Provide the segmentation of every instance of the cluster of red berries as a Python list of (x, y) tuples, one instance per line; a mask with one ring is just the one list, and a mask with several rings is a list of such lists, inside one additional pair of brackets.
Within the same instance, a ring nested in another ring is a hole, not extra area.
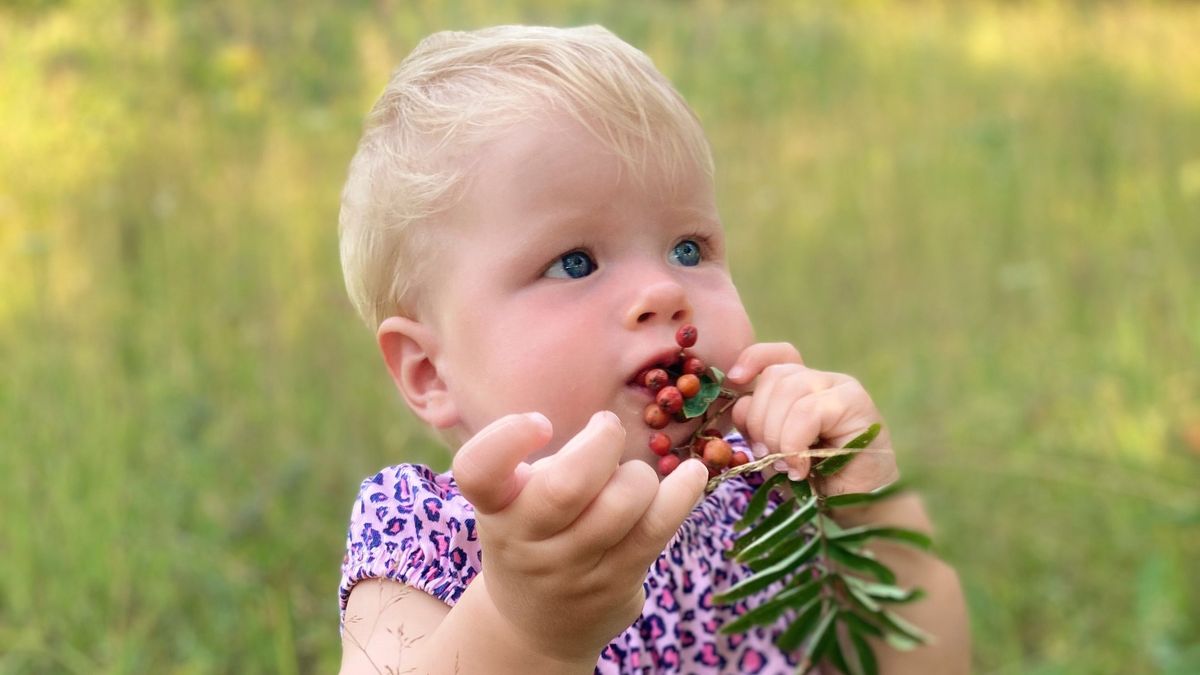
[(683, 410), (686, 401), (694, 398), (702, 391), (702, 379), (709, 367), (700, 359), (686, 351), (697, 342), (698, 334), (695, 326), (686, 323), (678, 329), (675, 338), (680, 349), (673, 363), (643, 371), (635, 379), (655, 394), (655, 401), (644, 409), (644, 421), (653, 431), (649, 438), (649, 448), (660, 457), (656, 466), (662, 475), (670, 474), (685, 459), (694, 455), (702, 460), (709, 469), (710, 476), (714, 476), (726, 469), (746, 463), (748, 459), (744, 453), (735, 453), (716, 428), (704, 428), (707, 416), (688, 444), (674, 448), (669, 436), (661, 431), (672, 421), (683, 422), (687, 420)]

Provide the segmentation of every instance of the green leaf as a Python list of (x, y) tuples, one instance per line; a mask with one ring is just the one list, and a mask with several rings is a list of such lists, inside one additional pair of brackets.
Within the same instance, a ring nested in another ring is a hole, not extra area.
[(854, 630), (867, 634), (882, 638), (884, 634), (884, 630), (872, 622), (856, 612), (851, 611), (849, 612), (844, 612), (842, 616), (843, 620), (848, 624), (852, 625)]
[(806, 657), (812, 662), (816, 662), (821, 656), (823, 651), (828, 647), (828, 643), (836, 637), (836, 632), (834, 628), (834, 621), (838, 613), (836, 606), (832, 603), (828, 603), (819, 621), (813, 630), (806, 647), (805, 652)]
[(735, 524), (735, 528), (739, 530), (746, 528), (762, 514), (769, 500), (770, 493), (787, 478), (786, 474), (776, 474), (759, 486), (751, 498), (741, 519)]
[[(889, 628), (913, 643), (912, 647), (930, 642), (930, 636), (922, 630), (894, 613), (887, 610), (883, 610), (875, 615)], [(890, 634), (885, 637), (891, 645), (892, 641)]]
[(859, 672), (863, 675), (878, 675), (878, 665), (872, 649), (870, 645), (863, 635), (854, 628), (853, 624), (847, 621), (847, 625), (851, 627), (850, 632), (850, 638), (854, 648), (858, 663), (860, 667)]
[(706, 374), (716, 383), (719, 385), (723, 383), (725, 379), (725, 373), (715, 366), (710, 366)]
[(818, 597), (813, 599), (804, 607), (797, 612), (797, 618), (776, 640), (776, 645), (782, 650), (788, 652), (796, 650), (807, 636), (821, 614), (821, 610), (826, 604), (823, 599)]
[(878, 422), (870, 426), (867, 430), (843, 446), (843, 449), (864, 449), (877, 437), (881, 430), (881, 426)]
[(827, 650), (830, 663), (836, 668), (836, 670), (844, 675), (857, 675), (843, 655), (840, 643), (835, 642), (832, 649)]
[(806, 545), (782, 560), (744, 579), (723, 593), (714, 597), (715, 602), (724, 603), (744, 597), (762, 589), (793, 572), (799, 564), (815, 555), (819, 548), (820, 538), (813, 538)]
[(683, 410), (686, 418), (694, 418), (703, 415), (711, 403), (719, 397), (720, 391), (720, 384), (704, 373), (700, 378), (701, 386), (699, 391), (694, 397), (685, 400)]
[(923, 596), (923, 592), (919, 589), (904, 589), (894, 585), (874, 583), (856, 577), (845, 575), (840, 575), (846, 584), (852, 588), (856, 588), (872, 598), (887, 602), (900, 603), (909, 602)]
[[(776, 621), (785, 609), (803, 607), (818, 594), (825, 580), (823, 576), (811, 579), (800, 585), (787, 588), (759, 606), (749, 610), (741, 616), (721, 628), (721, 633), (728, 634), (743, 632), (756, 625), (767, 625)], [(724, 602), (718, 594), (713, 601)]]
[(827, 506), (833, 508), (878, 501), (892, 496), (906, 488), (899, 480), (888, 485), (873, 491), (865, 493), (849, 493), (827, 497), (825, 501)]
[[(746, 564), (754, 571), (758, 571), (774, 565), (787, 558), (798, 549), (808, 546), (814, 542), (819, 542), (820, 538), (816, 532), (811, 530), (806, 531), (802, 528), (795, 533), (796, 536), (792, 536), (772, 549), (769, 554), (750, 561)], [(814, 548), (808, 553), (812, 554), (795, 561), (798, 564), (805, 562), (817, 552)]]
[(836, 542), (831, 542), (829, 549), (832, 558), (848, 567), (871, 574), (884, 583), (891, 584), (895, 582), (895, 575), (889, 568), (876, 560), (867, 551), (853, 551)]
[(890, 632), (884, 636), (885, 641), (896, 650), (901, 651), (910, 651), (918, 647), (920, 643), (909, 638), (901, 634)]
[(797, 510), (743, 549), (736, 555), (736, 559), (743, 562), (765, 554), (790, 535), (795, 534), (799, 527), (813, 518), (818, 512), (818, 498), (813, 497)]
[(846, 454), (836, 455), (825, 458), (816, 465), (814, 470), (822, 476), (832, 476), (846, 466), (853, 458), (858, 453), (848, 453)]
[[(858, 601), (858, 604), (870, 612), (879, 612), (882, 608), (873, 598), (862, 589), (848, 584), (847, 589), (853, 598)], [(844, 577), (843, 578), (848, 579), (851, 577)]]
[(759, 539), (796, 510), (797, 502), (793, 499), (788, 499), (777, 507), (757, 525), (737, 538), (731, 547), (724, 555), (728, 558), (733, 558), (749, 545)]
[[(788, 480), (789, 486), (793, 495), (797, 500), (802, 501), (807, 499), (813, 495), (812, 488), (806, 480), (796, 481)], [(786, 476), (786, 474), (775, 474), (778, 475), (782, 475)]]
[[(824, 476), (831, 476), (839, 471), (855, 457), (857, 453), (840, 454), (824, 459), (815, 466), (815, 471)], [(843, 446), (843, 450), (860, 450), (866, 448), (878, 435), (881, 429), (881, 425), (877, 423), (871, 425), (866, 431)]]
[(844, 543), (865, 541), (870, 538), (881, 538), (899, 541), (927, 550), (932, 547), (932, 540), (925, 534), (912, 530), (896, 527), (874, 526), (865, 525), (844, 530), (829, 539)]

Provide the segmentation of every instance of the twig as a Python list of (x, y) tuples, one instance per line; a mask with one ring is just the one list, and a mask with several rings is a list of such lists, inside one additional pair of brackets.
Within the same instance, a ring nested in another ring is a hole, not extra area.
[(823, 448), (785, 453), (775, 453), (727, 470), (710, 479), (706, 487), (706, 492), (711, 492), (723, 482), (736, 476), (761, 470), (771, 465), (776, 461), (790, 457), (799, 457), (822, 458), (850, 454), (889, 454), (894, 451), (890, 449), (852, 449)]

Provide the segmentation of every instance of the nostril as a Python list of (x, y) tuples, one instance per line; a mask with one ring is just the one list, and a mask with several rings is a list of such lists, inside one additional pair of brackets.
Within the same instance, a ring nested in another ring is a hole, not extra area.
[(687, 319), (687, 310), (680, 309), (672, 315), (672, 321), (677, 322), (682, 321)]
[(640, 323), (644, 322), (654, 316), (654, 313), (650, 312), (640, 314), (636, 322)]

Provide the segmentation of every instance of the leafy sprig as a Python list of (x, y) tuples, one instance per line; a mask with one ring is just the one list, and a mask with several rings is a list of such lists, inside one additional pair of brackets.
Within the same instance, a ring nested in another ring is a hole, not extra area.
[[(834, 475), (869, 445), (881, 429), (876, 425), (815, 464), (805, 480), (793, 481), (782, 473), (771, 476), (755, 491), (737, 528), (744, 531), (726, 555), (748, 566), (752, 573), (713, 599), (727, 605), (774, 587), (769, 597), (720, 629), (724, 634), (740, 633), (787, 618), (787, 625), (775, 642), (783, 651), (803, 650), (799, 673), (807, 673), (824, 658), (845, 675), (871, 675), (879, 671), (869, 638), (881, 638), (895, 649), (908, 650), (930, 641), (931, 637), (889, 609), (893, 606), (922, 598), (922, 590), (898, 587), (894, 573), (864, 546), (873, 539), (887, 539), (929, 550), (933, 542), (925, 534), (904, 528), (868, 525), (842, 529), (832, 516), (836, 508), (878, 502), (902, 490), (898, 482), (871, 492), (826, 496), (819, 491), (819, 480)], [(757, 470), (786, 455), (772, 455), (737, 469)], [(712, 480), (710, 488), (731, 474), (735, 469)], [(773, 494), (784, 498), (768, 510)]]
[[(894, 572), (865, 548), (868, 541), (885, 538), (928, 550), (933, 542), (923, 533), (897, 527), (866, 525), (842, 529), (833, 518), (835, 509), (877, 502), (891, 497), (903, 488), (898, 482), (871, 492), (826, 496), (820, 490), (820, 481), (838, 473), (857, 455), (865, 452), (882, 428), (877, 423), (839, 449), (810, 449), (801, 453), (776, 453), (728, 470), (709, 479), (708, 492), (734, 476), (759, 471), (790, 454), (809, 456), (816, 460), (805, 480), (793, 481), (781, 472), (761, 483), (735, 527), (744, 532), (725, 554), (750, 568), (750, 575), (714, 598), (715, 603), (731, 604), (774, 587), (769, 597), (720, 629), (729, 635), (772, 624), (787, 616), (787, 625), (775, 642), (784, 651), (804, 650), (799, 672), (807, 673), (824, 658), (845, 675), (871, 675), (878, 672), (877, 661), (868, 638), (880, 638), (896, 649), (908, 650), (930, 641), (930, 637), (888, 608), (922, 598), (922, 590), (898, 587)], [(724, 373), (711, 367), (702, 377), (700, 394), (688, 400), (683, 411), (686, 419), (703, 418), (693, 434), (693, 441), (726, 412), (743, 394), (723, 387)], [(781, 495), (775, 506), (769, 509), (773, 495)], [(719, 407), (711, 405), (721, 399), (728, 401)]]

